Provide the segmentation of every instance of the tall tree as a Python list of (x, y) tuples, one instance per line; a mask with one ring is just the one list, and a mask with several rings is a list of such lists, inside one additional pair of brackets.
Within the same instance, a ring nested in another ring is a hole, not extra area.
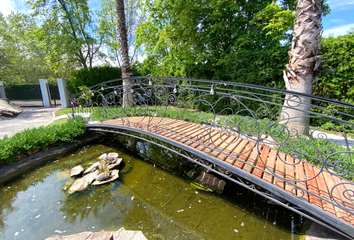
[[(115, 63), (119, 67), (121, 67), (121, 59), (120, 52), (119, 35), (117, 27), (117, 16), (115, 0), (109, 0), (105, 1), (102, 1), (101, 5), (102, 9), (97, 12), (99, 25), (99, 30), (104, 36), (104, 44), (107, 48), (107, 53), (105, 53), (111, 61)], [(124, 2), (125, 6), (125, 14), (127, 33), (127, 40), (130, 62), (133, 65), (136, 61), (138, 56), (140, 52), (140, 45), (137, 44), (135, 40), (135, 33), (139, 23), (140, 23), (145, 19), (142, 13), (141, 4), (141, 0), (129, 0)]]
[(133, 107), (133, 99), (131, 89), (131, 82), (129, 78), (131, 74), (131, 67), (129, 59), (128, 43), (127, 38), (127, 33), (125, 17), (124, 2), (124, 0), (116, 0), (117, 18), (118, 29), (119, 33), (120, 53), (122, 61), (121, 66), (122, 75), (123, 81), (123, 106)]
[[(323, 28), (321, 23), (323, 10), (323, 0), (298, 0), (296, 10), (296, 17), (295, 21), (292, 46), (289, 52), (290, 60), (284, 72), (284, 80), (287, 88), (285, 89), (311, 95), (313, 90), (313, 82), (317, 80), (317, 70), (320, 68), (321, 60), (325, 55), (319, 55), (322, 31)], [(289, 119), (287, 125), (289, 129), (301, 135), (309, 135), (309, 116), (310, 98), (302, 97), (295, 98), (291, 95), (287, 95), (286, 98), (282, 114), (284, 118)], [(294, 109), (287, 107), (295, 105)]]
[(81, 67), (92, 67), (93, 61), (98, 53), (102, 43), (102, 37), (97, 34), (96, 26), (93, 20), (92, 14), (88, 7), (87, 0), (55, 0), (51, 1), (41, 0), (29, 0), (28, 3), (35, 11), (35, 13), (39, 19), (39, 23), (41, 26), (41, 30), (38, 34), (38, 37), (43, 45), (43, 48), (47, 50), (47, 58), (52, 67), (58, 71), (63, 65), (63, 64)]

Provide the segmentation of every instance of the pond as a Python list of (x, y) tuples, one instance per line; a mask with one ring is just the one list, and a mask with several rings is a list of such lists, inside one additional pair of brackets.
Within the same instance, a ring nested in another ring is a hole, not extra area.
[[(128, 230), (140, 230), (149, 239), (299, 239), (298, 231), (302, 222), (300, 217), (281, 207), (269, 203), (263, 198), (232, 183), (227, 182), (223, 195), (197, 190), (191, 187), (188, 181), (175, 174), (170, 173), (143, 159), (128, 153), (119, 145), (113, 147), (100, 144), (92, 144), (60, 158), (56, 158), (33, 170), (29, 170), (25, 174), (10, 182), (0, 186), (0, 239), (44, 239), (54, 235), (67, 235), (87, 231), (112, 231), (124, 227)], [(125, 166), (120, 172), (119, 180), (104, 186), (92, 186), (80, 192), (69, 194), (68, 190), (73, 180), (67, 177), (66, 170), (80, 164), (86, 167), (97, 160), (98, 156), (106, 152), (118, 152), (123, 159)]]

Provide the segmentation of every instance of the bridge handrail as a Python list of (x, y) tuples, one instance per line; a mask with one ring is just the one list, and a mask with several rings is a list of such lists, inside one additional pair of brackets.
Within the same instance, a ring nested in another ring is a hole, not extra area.
[[(129, 79), (132, 80), (137, 79), (150, 80), (157, 79), (161, 80), (184, 81), (191, 81), (204, 83), (217, 84), (228, 86), (242, 87), (247, 88), (259, 90), (266, 90), (270, 92), (288, 94), (301, 96), (311, 98), (311, 99), (335, 104), (346, 107), (354, 109), (354, 105), (352, 104), (316, 95), (311, 95), (303, 93), (288, 90), (284, 89), (280, 89), (264, 86), (255, 85), (251, 84), (241, 83), (230, 81), (207, 80), (207, 79), (184, 78), (168, 77), (162, 77), (140, 76), (133, 76), (129, 78), (119, 78), (111, 80), (96, 84), (88, 88), (91, 89), (103, 86), (115, 82), (121, 82), (125, 79)], [(76, 94), (76, 97), (81, 95), (85, 90), (83, 90)]]

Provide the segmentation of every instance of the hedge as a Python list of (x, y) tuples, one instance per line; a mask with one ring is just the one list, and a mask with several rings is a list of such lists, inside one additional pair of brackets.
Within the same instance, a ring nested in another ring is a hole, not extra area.
[[(120, 67), (104, 66), (99, 66), (91, 68), (84, 68), (77, 70), (72, 71), (69, 78), (68, 83), (69, 90), (72, 94), (76, 94), (80, 91), (79, 87), (83, 86), (90, 87), (96, 84), (107, 81), (115, 79), (121, 78), (122, 73)], [(138, 76), (140, 75), (135, 66), (134, 65), (132, 71), (134, 76)]]
[(42, 97), (39, 84), (27, 83), (23, 84), (15, 84), (17, 85), (8, 84), (4, 85), (5, 89), (6, 97), (11, 100), (29, 100), (27, 99), (36, 100), (40, 100), (43, 98)]

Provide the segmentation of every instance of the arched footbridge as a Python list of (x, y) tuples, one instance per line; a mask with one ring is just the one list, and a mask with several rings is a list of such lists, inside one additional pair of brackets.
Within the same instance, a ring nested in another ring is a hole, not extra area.
[(259, 194), (268, 199), (350, 238), (354, 238), (354, 186), (353, 151), (354, 140), (350, 138), (354, 131), (354, 106), (328, 99), (282, 90), (239, 83), (192, 79), (152, 77), (132, 77), (123, 82), (122, 78), (98, 84), (84, 90), (71, 100), (74, 116), (80, 115), (89, 118), (87, 126), (89, 130), (116, 133), (148, 141), (170, 150), (203, 167)]

